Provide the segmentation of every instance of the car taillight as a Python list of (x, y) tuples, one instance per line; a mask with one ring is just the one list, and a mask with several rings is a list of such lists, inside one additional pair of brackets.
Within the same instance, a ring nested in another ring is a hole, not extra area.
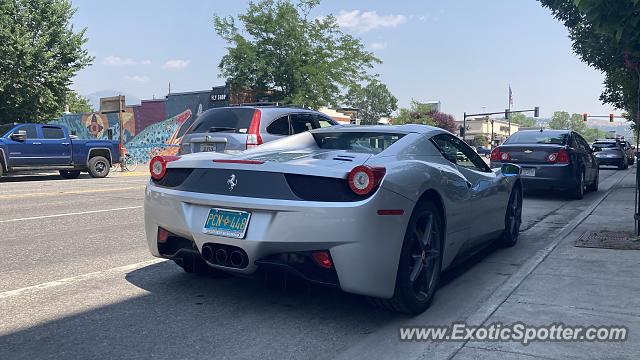
[(258, 108), (254, 112), (248, 131), (247, 137), (246, 144), (247, 149), (263, 144), (263, 141), (260, 132), (260, 128), (261, 112)]
[(349, 187), (355, 194), (363, 196), (372, 192), (380, 183), (386, 172), (385, 167), (373, 167), (364, 165), (360, 165), (351, 170), (347, 178)]
[(166, 167), (168, 163), (180, 159), (180, 156), (155, 156), (149, 164), (149, 168), (151, 176), (154, 180), (161, 180), (166, 173)]
[(312, 256), (317, 265), (318, 265), (325, 268), (332, 268), (333, 266), (329, 253), (326, 251), (318, 251), (312, 253)]
[(499, 148), (497, 147), (491, 151), (490, 160), (493, 161), (507, 161), (511, 159), (509, 153), (505, 152), (501, 152)]
[(570, 158), (569, 154), (566, 149), (562, 149), (558, 151), (559, 152), (548, 154), (544, 160), (550, 163), (566, 164), (570, 163)]

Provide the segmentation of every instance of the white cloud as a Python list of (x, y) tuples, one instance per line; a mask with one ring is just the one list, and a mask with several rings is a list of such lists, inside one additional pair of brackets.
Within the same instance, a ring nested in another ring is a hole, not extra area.
[(170, 59), (172, 60), (167, 60), (163, 66), (163, 68), (173, 70), (178, 70), (186, 68), (190, 62), (190, 60), (174, 59)]
[(370, 48), (374, 50), (383, 50), (387, 47), (387, 43), (385, 42), (377, 42), (370, 44)]
[(147, 59), (140, 62), (142, 63), (140, 64), (145, 65), (150, 65), (152, 64), (151, 60)]
[(363, 33), (380, 27), (387, 28), (391, 28), (396, 27), (407, 22), (407, 16), (399, 14), (378, 15), (376, 11), (365, 11), (355, 10), (349, 11), (341, 10), (336, 17), (337, 22), (339, 26), (346, 28), (354, 29), (355, 31)]
[(428, 13), (425, 14), (418, 17), (418, 19), (419, 21), (424, 22), (430, 19), (431, 15)]
[(110, 55), (105, 58), (102, 62), (103, 64), (108, 65), (115, 66), (136, 65), (137, 63), (136, 61), (131, 58), (124, 58), (116, 56)]
[(150, 81), (150, 79), (148, 76), (142, 75), (135, 75), (131, 76), (125, 76), (125, 79), (131, 81), (139, 83), (146, 83)]

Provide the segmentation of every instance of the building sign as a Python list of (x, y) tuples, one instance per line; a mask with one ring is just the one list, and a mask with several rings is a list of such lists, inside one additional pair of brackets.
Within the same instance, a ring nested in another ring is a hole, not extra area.
[(226, 86), (219, 86), (221, 87), (216, 87), (212, 88), (210, 95), (210, 101), (213, 102), (224, 102), (228, 101), (229, 96), (228, 87)]

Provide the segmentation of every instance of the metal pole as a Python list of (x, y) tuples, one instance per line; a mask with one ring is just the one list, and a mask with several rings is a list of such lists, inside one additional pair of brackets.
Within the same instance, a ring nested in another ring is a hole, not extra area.
[(466, 111), (463, 116), (463, 130), (462, 135), (463, 133), (462, 140), (466, 143), (465, 139), (466, 137), (466, 116), (467, 118)]
[(492, 118), (491, 123), (491, 146), (493, 150), (494, 142), (494, 121)]

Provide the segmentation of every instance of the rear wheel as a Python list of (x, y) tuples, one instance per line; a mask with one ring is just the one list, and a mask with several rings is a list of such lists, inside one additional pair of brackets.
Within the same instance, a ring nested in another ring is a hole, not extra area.
[(106, 177), (109, 173), (110, 169), (110, 165), (108, 160), (101, 156), (95, 156), (89, 160), (88, 166), (90, 175), (95, 178), (102, 178)]
[(517, 186), (512, 190), (507, 207), (505, 217), (505, 228), (503, 233), (499, 240), (500, 245), (508, 247), (514, 246), (517, 242), (522, 221), (522, 190)]
[(587, 186), (587, 191), (590, 191), (597, 192), (599, 187), (599, 169), (596, 169), (596, 175), (593, 183)]
[(60, 170), (59, 172), (62, 178), (63, 177), (65, 179), (74, 179), (78, 178), (81, 172), (82, 171), (76, 170)]
[(413, 314), (422, 313), (430, 306), (437, 288), (439, 281), (442, 264), (442, 246), (444, 234), (440, 211), (431, 200), (423, 200), (415, 207), (407, 228), (401, 251), (394, 294), (391, 299), (371, 299), (372, 304), (394, 311)]
[(577, 178), (577, 182), (575, 187), (573, 190), (572, 194), (572, 198), (578, 200), (583, 199), (584, 195), (585, 187), (585, 173), (583, 169), (581, 169), (578, 174)]

